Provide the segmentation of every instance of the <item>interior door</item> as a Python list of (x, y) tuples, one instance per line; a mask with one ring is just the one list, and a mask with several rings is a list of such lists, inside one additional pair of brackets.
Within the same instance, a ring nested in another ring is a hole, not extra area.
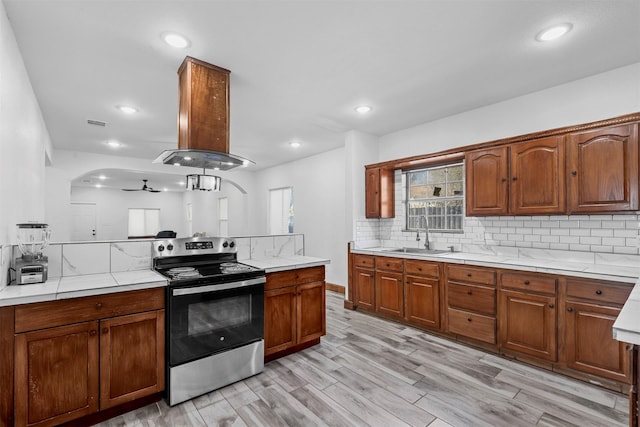
[(96, 240), (96, 203), (71, 203), (71, 216), (72, 220), (71, 237), (71, 241), (83, 241)]

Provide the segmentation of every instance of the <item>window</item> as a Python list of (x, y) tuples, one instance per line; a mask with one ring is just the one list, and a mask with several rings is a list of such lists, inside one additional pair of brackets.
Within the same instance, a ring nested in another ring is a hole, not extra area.
[(423, 230), (427, 224), (430, 230), (451, 231), (459, 231), (463, 229), (464, 209), (464, 182), (463, 163), (455, 164), (407, 172), (405, 178), (406, 192), (406, 230)]
[(292, 187), (284, 187), (286, 188), (274, 189), (269, 190), (269, 234), (282, 234), (293, 233), (293, 221), (294, 217), (293, 204), (293, 191)]
[(128, 228), (128, 238), (149, 237), (154, 237), (160, 230), (160, 223), (159, 219), (160, 215), (160, 209), (129, 209)]
[(229, 236), (228, 229), (228, 200), (225, 196), (224, 198), (218, 198), (218, 208), (219, 230), (219, 236)]

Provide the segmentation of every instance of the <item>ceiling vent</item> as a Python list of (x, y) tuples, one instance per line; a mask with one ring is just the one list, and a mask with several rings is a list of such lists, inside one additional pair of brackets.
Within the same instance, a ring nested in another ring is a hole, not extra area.
[(96, 120), (88, 119), (87, 122), (88, 124), (97, 126), (106, 127), (107, 123), (105, 122)]

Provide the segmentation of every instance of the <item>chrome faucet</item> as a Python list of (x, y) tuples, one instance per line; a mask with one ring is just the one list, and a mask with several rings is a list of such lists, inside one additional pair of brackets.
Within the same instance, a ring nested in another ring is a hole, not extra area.
[[(428, 221), (426, 215), (422, 215), (424, 216), (420, 217), (424, 219), (425, 238), (425, 242), (424, 246), (426, 250), (430, 250), (429, 232)], [(417, 239), (419, 242), (419, 231), (418, 234), (418, 239)]]

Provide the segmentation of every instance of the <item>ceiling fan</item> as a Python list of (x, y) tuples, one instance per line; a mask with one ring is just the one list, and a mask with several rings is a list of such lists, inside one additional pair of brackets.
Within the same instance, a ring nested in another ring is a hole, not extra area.
[(160, 190), (155, 190), (147, 185), (147, 179), (143, 179), (143, 184), (142, 188), (136, 189), (121, 189), (124, 191), (145, 191), (155, 193), (160, 192)]

